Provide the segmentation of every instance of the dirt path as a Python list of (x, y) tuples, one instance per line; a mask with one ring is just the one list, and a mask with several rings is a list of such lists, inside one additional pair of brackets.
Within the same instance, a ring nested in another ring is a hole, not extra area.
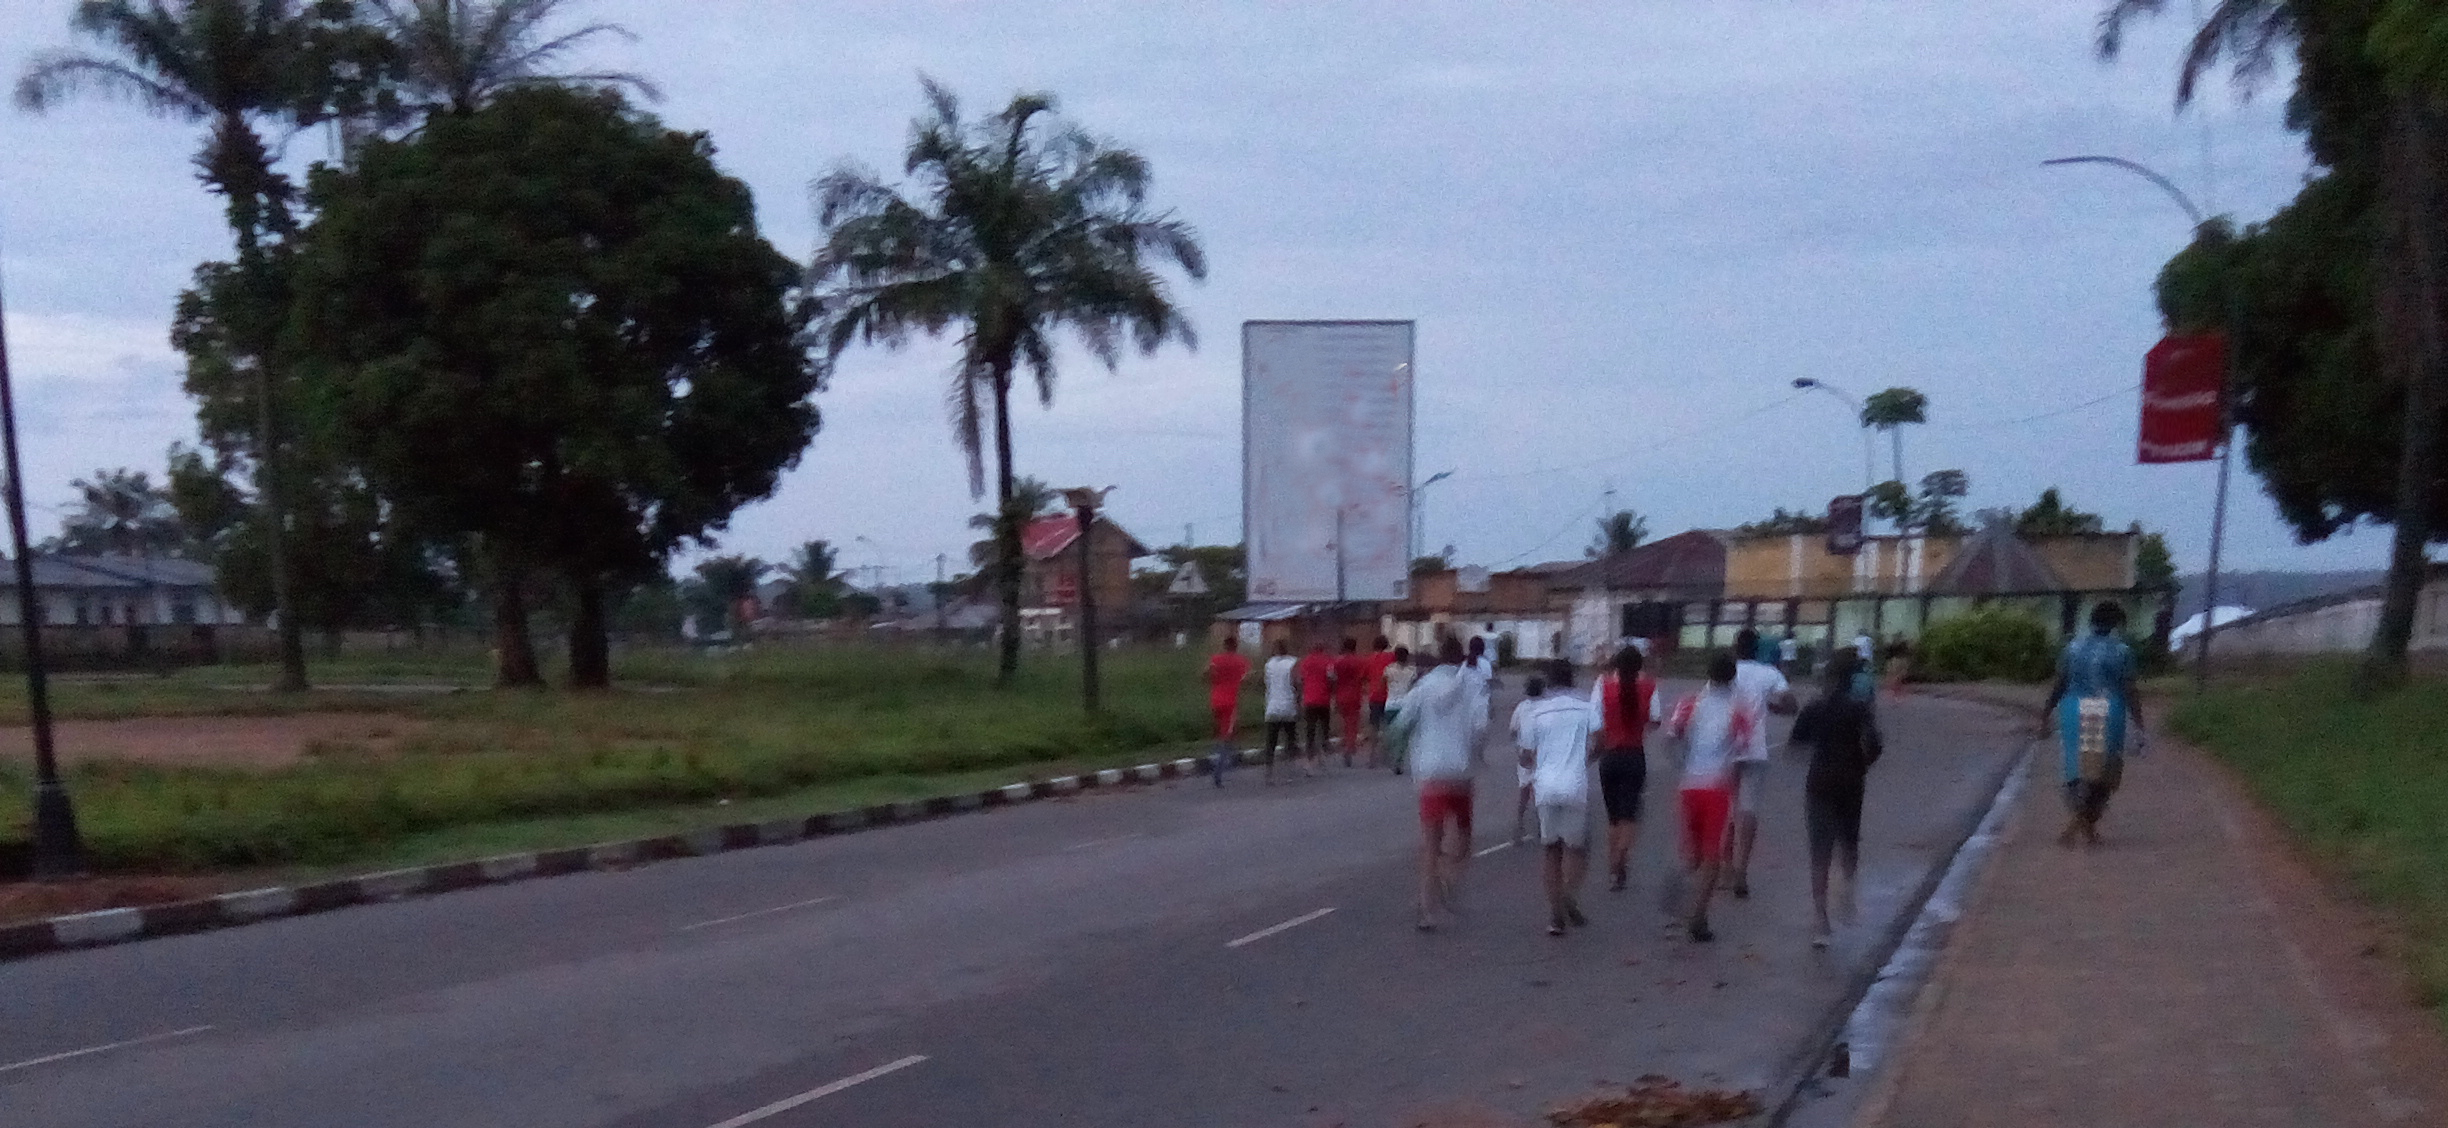
[[(149, 717), (114, 720), (67, 720), (55, 724), (55, 743), (64, 762), (71, 763), (111, 759), (175, 765), (277, 767), (297, 762), (315, 748), (351, 747), (372, 754), (388, 753), (404, 738), (424, 728), (425, 722), (396, 714), (322, 713), (263, 717)], [(26, 762), (33, 755), (30, 729), (21, 725), (0, 730), (0, 758)]]

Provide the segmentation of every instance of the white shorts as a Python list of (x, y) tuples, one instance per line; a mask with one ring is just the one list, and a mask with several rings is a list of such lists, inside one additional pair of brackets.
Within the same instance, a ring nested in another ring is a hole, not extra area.
[(1761, 760), (1742, 760), (1736, 762), (1737, 784), (1736, 810), (1738, 814), (1755, 815), (1759, 812), (1764, 792), (1768, 762)]
[(1589, 835), (1589, 807), (1585, 801), (1577, 803), (1540, 803), (1536, 804), (1539, 840), (1542, 845), (1559, 844), (1570, 849), (1586, 849)]

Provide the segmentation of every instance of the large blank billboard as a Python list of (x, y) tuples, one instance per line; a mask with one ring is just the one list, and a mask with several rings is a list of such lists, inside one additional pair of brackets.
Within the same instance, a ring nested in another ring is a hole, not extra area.
[(1406, 321), (1251, 321), (1243, 325), (1244, 423), (1244, 517), (1250, 599), (1271, 601), (1396, 600), (1408, 594), (1413, 416), (1413, 323)]

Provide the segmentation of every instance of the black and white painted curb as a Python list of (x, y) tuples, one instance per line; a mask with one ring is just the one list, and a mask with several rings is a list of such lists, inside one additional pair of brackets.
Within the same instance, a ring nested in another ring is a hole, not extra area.
[[(1208, 758), (1196, 757), (1011, 784), (991, 789), (797, 817), (717, 826), (670, 835), (403, 869), (292, 887), (270, 887), (181, 902), (110, 909), (0, 927), (0, 962), (52, 952), (221, 928), (474, 887), (785, 844), (1104, 789), (1203, 776), (1212, 771)], [(1245, 748), (1236, 755), (1240, 764), (1258, 763), (1262, 754)]]

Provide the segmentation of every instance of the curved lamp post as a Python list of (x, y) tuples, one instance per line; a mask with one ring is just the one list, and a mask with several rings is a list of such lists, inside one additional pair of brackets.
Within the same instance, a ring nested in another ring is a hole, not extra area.
[(1093, 568), (1092, 537), (1096, 512), (1102, 506), (1104, 498), (1116, 487), (1072, 487), (1062, 491), (1065, 500), (1074, 510), (1078, 527), (1078, 572), (1077, 591), (1083, 679), (1083, 703), (1086, 711), (1093, 714), (1100, 710), (1099, 662)]
[(1410, 497), (1412, 506), (1411, 539), (1409, 550), (1410, 559), (1405, 562), (1406, 569), (1424, 553), (1424, 492), (1428, 487), (1454, 476), (1455, 470), (1447, 470), (1435, 474), (1412, 487)]
[[(2217, 482), (2205, 587), (2204, 622), (2198, 637), (2195, 677), (2197, 691), (2206, 688), (2213, 636), (2215, 632), (2221, 557), (2228, 494), (2234, 418), (2232, 406), (2242, 318), (2241, 294), (2232, 283), (2228, 287), (2226, 319), (2226, 385), (2222, 390)], [(2184, 211), (2197, 231), (2208, 221), (2201, 209), (2171, 180), (2143, 164), (2122, 158), (2097, 154), (2043, 160), (2045, 167), (2084, 164), (2107, 165), (2137, 175), (2157, 186)]]
[(1864, 490), (1865, 496), (1875, 484), (1874, 457), (1874, 442), (1870, 427), (1863, 422), (1864, 404), (1851, 394), (1815, 378), (1802, 377), (1792, 380), (1792, 386), (1797, 389), (1822, 391), (1834, 396), (1847, 405), (1856, 424), (1861, 430), (1864, 446)]
[(35, 754), (36, 784), (33, 799), (32, 877), (43, 882), (72, 878), (82, 872), (81, 845), (72, 803), (58, 773), (41, 632), (42, 616), (28, 541), (20, 460), (4, 329), (0, 329), (0, 440), (4, 440), (6, 506), (13, 554), (14, 579), (26, 672), (29, 717)]

